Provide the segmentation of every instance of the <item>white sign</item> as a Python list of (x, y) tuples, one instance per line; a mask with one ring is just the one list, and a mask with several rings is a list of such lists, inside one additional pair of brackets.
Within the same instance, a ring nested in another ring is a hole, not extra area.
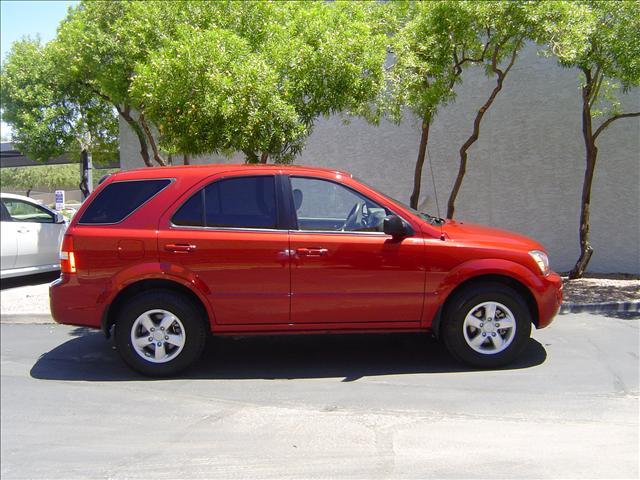
[(60, 211), (64, 209), (65, 205), (65, 191), (63, 190), (56, 190), (55, 193), (55, 207), (56, 211)]

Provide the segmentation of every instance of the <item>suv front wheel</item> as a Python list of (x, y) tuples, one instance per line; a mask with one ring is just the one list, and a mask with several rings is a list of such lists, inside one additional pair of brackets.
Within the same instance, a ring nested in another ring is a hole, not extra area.
[(485, 284), (465, 289), (453, 298), (446, 309), (441, 332), (444, 343), (452, 355), (462, 362), (474, 367), (483, 368), (497, 367), (510, 363), (526, 347), (531, 331), (531, 315), (526, 304), (518, 293), (509, 287), (499, 284)]
[(154, 290), (138, 294), (120, 310), (116, 324), (115, 339), (118, 351), (125, 362), (136, 371), (148, 376), (171, 376), (183, 370), (195, 362), (200, 357), (206, 342), (207, 332), (200, 310), (183, 296), (170, 290)]

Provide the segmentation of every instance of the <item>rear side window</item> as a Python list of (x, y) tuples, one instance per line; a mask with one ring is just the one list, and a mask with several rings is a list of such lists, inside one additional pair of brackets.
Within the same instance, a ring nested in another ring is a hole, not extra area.
[(151, 198), (166, 187), (170, 183), (170, 179), (154, 179), (148, 180), (115, 182), (108, 185), (101, 191), (88, 207), (80, 219), (79, 224), (110, 224), (117, 223), (121, 221), (145, 203)]
[(173, 225), (239, 228), (260, 228), (273, 229), (277, 228), (277, 214), (275, 188), (275, 178), (271, 176), (259, 176), (255, 177), (240, 177), (221, 180), (210, 184), (192, 196), (175, 214), (172, 219)]

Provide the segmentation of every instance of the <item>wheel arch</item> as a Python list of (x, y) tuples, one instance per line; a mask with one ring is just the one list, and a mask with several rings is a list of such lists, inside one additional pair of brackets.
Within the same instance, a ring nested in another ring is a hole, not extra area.
[(478, 285), (489, 283), (496, 283), (504, 285), (511, 288), (521, 295), (526, 304), (531, 315), (532, 322), (537, 329), (539, 319), (539, 315), (537, 303), (534, 296), (527, 286), (518, 280), (510, 276), (501, 274), (483, 274), (468, 279), (456, 286), (447, 296), (445, 300), (437, 311), (432, 322), (432, 330), (437, 338), (440, 334), (440, 326), (443, 314), (451, 302), (459, 293), (468, 288)]
[(152, 290), (170, 290), (178, 293), (184, 296), (193, 302), (202, 313), (202, 320), (205, 321), (207, 329), (211, 330), (212, 320), (204, 302), (195, 292), (186, 286), (174, 280), (153, 278), (148, 278), (136, 281), (128, 285), (117, 293), (109, 305), (105, 310), (102, 317), (101, 328), (107, 338), (111, 337), (111, 329), (115, 323), (120, 310), (125, 303), (139, 293)]

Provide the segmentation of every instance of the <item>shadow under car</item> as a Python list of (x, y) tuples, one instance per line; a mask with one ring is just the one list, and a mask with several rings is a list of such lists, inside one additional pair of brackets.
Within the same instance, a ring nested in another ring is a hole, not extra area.
[[(420, 374), (475, 371), (455, 361), (441, 344), (427, 334), (393, 334), (294, 335), (239, 337), (211, 337), (201, 358), (194, 366), (175, 377), (182, 379), (273, 379), (341, 378), (343, 382), (354, 381), (362, 377), (405, 374)], [(70, 332), (71, 339), (42, 355), (31, 369), (31, 376), (38, 379), (77, 381), (137, 381), (147, 378), (130, 370), (120, 358), (112, 341), (106, 341), (102, 333), (78, 327)], [(505, 370), (522, 369), (539, 365), (546, 360), (546, 349), (532, 337), (517, 360), (501, 369)]]

